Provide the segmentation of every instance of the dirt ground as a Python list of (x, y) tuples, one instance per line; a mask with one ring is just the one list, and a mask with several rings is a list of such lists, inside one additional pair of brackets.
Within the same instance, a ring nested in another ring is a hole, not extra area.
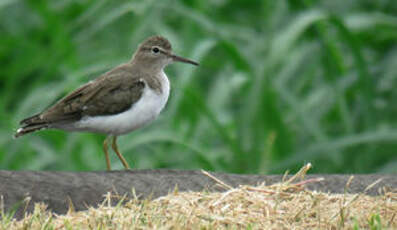
[[(201, 171), (190, 171), (162, 169), (158, 170), (137, 170), (102, 172), (50, 172), (28, 171), (0, 171), (0, 192), (1, 198), (0, 207), (7, 212), (16, 209), (15, 217), (22, 218), (24, 211), (32, 211), (34, 202), (43, 202), (48, 205), (48, 209), (59, 214), (65, 214), (72, 203), (76, 211), (85, 210), (90, 206), (96, 206), (104, 200), (104, 194), (110, 192), (121, 195), (131, 195), (134, 188), (136, 194), (141, 198), (151, 197), (155, 198), (166, 195), (177, 187), (179, 191), (201, 191), (205, 189), (212, 191), (220, 191), (224, 189), (216, 185), (216, 181)], [(397, 175), (367, 174), (369, 175), (355, 175), (347, 192), (352, 193), (361, 193), (369, 185), (380, 179), (382, 180), (364, 194), (370, 195), (380, 195), (383, 188), (397, 189)], [(265, 182), (266, 186), (283, 180), (283, 175), (242, 175), (218, 173), (210, 173), (215, 177), (227, 184), (234, 187), (241, 185), (255, 185)], [(307, 189), (333, 193), (344, 193), (347, 182), (352, 175), (309, 175), (304, 179), (317, 178), (325, 178), (321, 182), (307, 184)], [(28, 203), (25, 197), (30, 197)]]

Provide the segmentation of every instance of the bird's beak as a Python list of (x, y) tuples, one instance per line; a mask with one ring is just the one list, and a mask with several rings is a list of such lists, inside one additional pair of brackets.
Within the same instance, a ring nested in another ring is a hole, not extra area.
[(170, 58), (171, 57), (173, 61), (187, 63), (198, 66), (200, 64), (196, 62), (183, 57), (178, 56), (174, 54), (170, 54)]

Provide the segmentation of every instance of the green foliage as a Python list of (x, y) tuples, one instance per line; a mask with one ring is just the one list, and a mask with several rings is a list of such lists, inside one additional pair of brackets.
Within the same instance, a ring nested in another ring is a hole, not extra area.
[[(188, 1), (166, 0), (125, 1), (16, 0), (0, 2), (0, 169), (65, 170), (102, 170), (106, 169), (102, 148), (103, 135), (45, 131), (13, 140), (12, 135), (22, 118), (39, 112), (71, 90), (130, 58), (138, 43), (149, 35), (161, 34), (170, 40), (176, 53), (200, 62), (199, 68), (175, 63), (167, 69), (173, 88), (168, 106), (157, 121), (146, 128), (121, 137), (118, 146), (134, 168), (175, 168), (211, 170), (244, 173), (279, 173), (288, 169), (295, 170), (306, 162), (313, 162), (314, 172), (331, 173), (346, 173), (397, 172), (397, 92), (394, 88), (397, 84), (397, 2), (393, 0), (385, 1), (309, 1), (274, 1), (192, 0)], [(123, 168), (112, 153), (113, 168)]]
[(382, 226), (381, 219), (379, 215), (380, 214), (373, 214), (370, 219), (369, 221), (369, 225), (371, 230), (378, 230), (385, 229)]

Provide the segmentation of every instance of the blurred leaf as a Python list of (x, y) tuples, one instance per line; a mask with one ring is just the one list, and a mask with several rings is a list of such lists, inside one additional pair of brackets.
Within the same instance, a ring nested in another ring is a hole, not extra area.
[(380, 143), (389, 142), (395, 142), (397, 139), (397, 130), (389, 130), (383, 131), (370, 132), (352, 135), (346, 136), (333, 140), (325, 142), (321, 142), (307, 147), (304, 151), (295, 153), (294, 156), (282, 162), (278, 166), (273, 167), (273, 169), (286, 167), (297, 162), (301, 162), (301, 163), (307, 159), (315, 159), (315, 158), (325, 154), (331, 150), (342, 150), (345, 148), (361, 144), (373, 144), (377, 142), (382, 142)]

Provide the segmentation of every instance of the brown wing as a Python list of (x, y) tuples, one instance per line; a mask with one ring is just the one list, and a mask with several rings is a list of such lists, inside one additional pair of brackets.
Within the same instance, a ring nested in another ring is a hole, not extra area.
[(141, 79), (142, 76), (138, 74), (130, 72), (126, 65), (120, 66), (105, 74), (95, 80), (84, 85), (69, 94), (45, 111), (38, 115), (32, 117), (30, 122), (26, 119), (20, 123), (27, 124), (32, 123), (48, 123), (46, 124), (57, 123), (72, 122), (78, 120), (84, 115), (88, 115), (92, 116), (97, 115), (109, 115), (122, 112), (130, 108), (132, 104), (139, 100), (140, 96), (142, 95), (145, 84)]

